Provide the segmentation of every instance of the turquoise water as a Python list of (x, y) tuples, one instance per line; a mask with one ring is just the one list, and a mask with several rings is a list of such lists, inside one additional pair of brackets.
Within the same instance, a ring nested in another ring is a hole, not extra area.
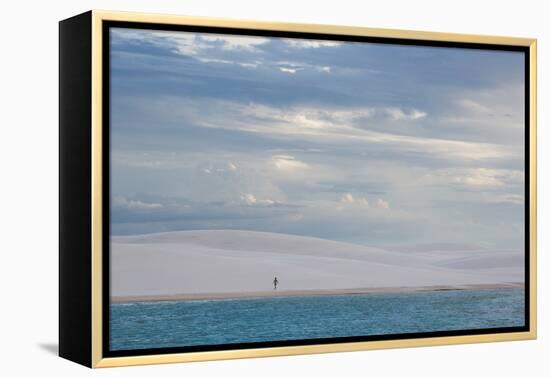
[(409, 293), (389, 293), (300, 297), (286, 297), (226, 300), (204, 300), (111, 304), (110, 333), (110, 347), (111, 351), (157, 348), (306, 339), (412, 333), (524, 326), (524, 289), (496, 289), (491, 290), (438, 291)]

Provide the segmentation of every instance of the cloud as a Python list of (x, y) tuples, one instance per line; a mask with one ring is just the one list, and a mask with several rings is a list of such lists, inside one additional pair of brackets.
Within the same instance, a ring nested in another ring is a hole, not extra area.
[(232, 60), (222, 59), (215, 57), (205, 57), (205, 55), (217, 54), (217, 48), (227, 51), (245, 51), (251, 53), (257, 53), (261, 51), (257, 47), (269, 42), (268, 38), (249, 36), (243, 36), (221, 35), (201, 33), (145, 30), (118, 28), (113, 28), (111, 32), (114, 37), (114, 43), (119, 43), (125, 41), (136, 43), (153, 45), (173, 52), (180, 55), (191, 56), (196, 57), (200, 62), (207, 63), (238, 64), (244, 67), (256, 67), (258, 62), (252, 63), (248, 62), (240, 63)]
[(463, 109), (473, 113), (479, 113), (484, 114), (491, 113), (491, 110), (487, 107), (480, 103), (473, 100), (467, 98), (463, 98), (458, 101), (459, 106), (463, 108)]
[(251, 36), (234, 36), (226, 35), (206, 34), (202, 34), (201, 37), (204, 40), (210, 42), (222, 42), (222, 48), (228, 50), (235, 50), (258, 51), (257, 46), (270, 42), (268, 38), (259, 37)]
[(216, 175), (226, 177), (230, 176), (238, 170), (238, 166), (230, 161), (226, 163), (217, 161), (213, 161), (205, 165), (203, 164), (198, 164), (199, 171), (207, 175)]
[[(323, 106), (310, 104), (287, 106), (229, 100), (209, 99), (205, 101), (195, 98), (182, 98), (171, 96), (150, 97), (146, 96), (142, 98), (133, 98), (127, 102), (119, 96), (117, 107), (124, 106), (133, 110), (130, 126), (137, 125), (144, 128), (148, 126), (144, 120), (157, 123), (155, 136), (160, 138), (162, 133), (173, 136), (175, 131), (184, 132), (186, 125), (196, 128), (221, 129), (221, 134), (228, 136), (230, 131), (240, 132), (239, 140), (243, 141), (249, 138), (261, 139), (264, 144), (268, 142), (277, 147), (284, 140), (292, 140), (294, 144), (305, 143), (317, 147), (346, 148), (363, 146), (363, 151), (383, 151), (384, 156), (391, 156), (395, 158), (420, 157), (425, 161), (439, 162), (443, 160), (462, 161), (477, 161), (492, 165), (497, 161), (511, 161), (523, 158), (523, 147), (519, 144), (485, 143), (472, 140), (462, 140), (445, 136), (435, 137), (429, 132), (418, 133), (418, 128), (410, 131), (407, 122), (418, 122), (404, 120), (402, 130), (387, 130), (384, 126), (396, 122), (378, 118), (378, 113), (385, 114), (382, 107), (344, 107), (332, 105)], [(377, 128), (370, 125), (383, 125)], [(213, 135), (214, 131), (204, 132)], [(242, 135), (249, 132), (249, 137)], [(423, 130), (422, 123), (419, 128)]]
[(256, 197), (252, 194), (246, 193), (245, 194), (241, 194), (241, 197), (240, 197), (242, 201), (250, 205), (253, 204), (255, 204), (257, 201)]
[(366, 197), (354, 197), (351, 193), (347, 193), (341, 196), (340, 202), (348, 205), (355, 204), (361, 206), (368, 207), (369, 203)]
[(492, 195), (488, 198), (487, 197), (487, 202), (494, 203), (501, 203), (519, 205), (523, 205), (524, 203), (524, 196), (520, 194), (506, 193), (502, 194)]
[(118, 196), (113, 199), (113, 206), (121, 208), (124, 208), (132, 210), (146, 210), (159, 209), (163, 207), (163, 205), (159, 203), (151, 203), (143, 202), (139, 200), (134, 200), (123, 197)]
[(230, 64), (235, 64), (235, 62), (230, 60), (221, 59), (211, 58), (205, 58), (199, 57), (197, 58), (200, 62), (205, 63), (211, 63)]
[(285, 73), (294, 74), (300, 71), (309, 70), (310, 72), (315, 71), (323, 73), (331, 73), (331, 66), (325, 65), (319, 65), (302, 62), (279, 61), (274, 64), (280, 71)]
[(271, 159), (276, 168), (279, 170), (287, 172), (293, 172), (299, 170), (309, 169), (311, 167), (306, 163), (298, 160), (294, 157), (289, 155), (273, 155)]
[[(312, 141), (321, 141), (333, 144), (349, 145), (351, 143), (359, 143), (376, 145), (397, 151), (406, 152), (455, 160), (489, 160), (521, 157), (522, 148), (490, 143), (484, 143), (426, 136), (391, 133), (371, 129), (363, 121), (375, 118), (377, 114), (388, 114), (386, 107), (365, 107), (349, 108), (301, 106), (279, 107), (253, 103), (244, 104), (225, 101), (210, 101), (206, 110), (200, 113), (201, 118), (197, 120), (197, 125), (210, 128), (220, 128), (230, 130), (236, 130), (272, 136), (287, 136)], [(403, 122), (418, 120), (426, 116), (425, 112), (414, 110), (406, 111), (393, 108), (391, 116), (396, 119), (401, 117)], [(177, 108), (198, 110), (196, 106), (173, 105)]]
[(276, 203), (277, 202), (270, 199), (257, 199), (255, 195), (248, 193), (242, 193), (240, 197), (241, 201), (250, 206), (255, 205), (265, 206), (266, 205), (272, 205)]
[(248, 68), (257, 68), (261, 63), (260, 61), (256, 61), (252, 63), (250, 62), (237, 62), (237, 64), (243, 67)]
[(350, 193), (346, 193), (348, 194), (344, 194), (341, 198), (341, 201), (342, 203), (346, 203), (351, 204), (349, 203), (354, 203), (354, 199), (352, 194)]
[(280, 61), (275, 63), (275, 65), (280, 71), (285, 73), (294, 74), (299, 71), (304, 70), (306, 66), (309, 66), (307, 64), (287, 61)]
[(201, 40), (199, 36), (194, 33), (161, 31), (144, 30), (120, 28), (113, 28), (111, 31), (113, 38), (113, 43), (118, 43), (121, 41), (126, 41), (143, 44), (149, 44), (172, 51), (179, 54), (192, 56), (196, 55), (202, 50), (212, 48), (209, 44)]
[(417, 120), (425, 117), (428, 115), (426, 112), (415, 109), (408, 110), (408, 111), (400, 108), (394, 107), (389, 107), (382, 110), (382, 111), (389, 115), (391, 119), (396, 121), (405, 120)]
[(202, 63), (211, 64), (237, 65), (246, 68), (257, 68), (261, 63), (260, 61), (248, 62), (241, 62), (232, 60), (224, 59), (213, 58), (199, 57), (195, 57), (195, 59), (196, 59)]
[(429, 179), (433, 180), (437, 183), (444, 183), (456, 186), (457, 185), (465, 187), (478, 188), (497, 188), (507, 186), (516, 186), (523, 185), (524, 181), (524, 172), (517, 170), (488, 168), (482, 167), (476, 168), (458, 168), (434, 171), (427, 175)]
[(315, 40), (299, 39), (284, 39), (284, 41), (288, 46), (299, 49), (316, 49), (324, 47), (338, 47), (342, 45), (342, 42), (332, 41)]
[(429, 48), (304, 40), (259, 39), (229, 40), (222, 35), (149, 31), (150, 35), (138, 34), (113, 39), (113, 124), (113, 193), (125, 197), (113, 205), (113, 232), (135, 233), (181, 229), (206, 229), (235, 228), (318, 236), (368, 244), (430, 240), (470, 241), (522, 246), (522, 236), (509, 231), (508, 224), (522, 224), (523, 184), (523, 89), (522, 60), (516, 53)]
[(380, 198), (378, 198), (377, 203), (378, 208), (387, 209), (390, 207), (389, 204), (389, 202), (384, 200)]
[(465, 185), (469, 186), (490, 187), (501, 186), (504, 184), (500, 176), (496, 170), (491, 170), (483, 168), (478, 168), (471, 171), (466, 175), (456, 176), (451, 179), (453, 183)]
[(293, 68), (283, 67), (279, 67), (279, 70), (282, 72), (287, 73), (294, 74), (299, 70), (304, 69), (302, 68)]
[[(524, 151), (521, 145), (507, 145), (496, 143), (486, 143), (425, 135), (404, 130), (400, 133), (377, 130), (368, 125), (384, 121), (377, 118), (379, 114), (387, 114), (384, 107), (348, 107), (301, 105), (291, 106), (276, 106), (250, 102), (241, 102), (211, 99), (207, 102), (187, 98), (159, 97), (152, 100), (148, 98), (133, 100), (133, 106), (155, 119), (168, 119), (179, 124), (191, 124), (196, 127), (245, 132), (272, 139), (283, 137), (291, 138), (296, 142), (327, 144), (334, 146), (364, 145), (384, 149), (386, 155), (397, 153), (401, 156), (408, 154), (441, 160), (486, 161), (520, 159)], [(416, 122), (416, 120), (404, 120), (401, 122)], [(410, 118), (417, 118), (412, 111)]]

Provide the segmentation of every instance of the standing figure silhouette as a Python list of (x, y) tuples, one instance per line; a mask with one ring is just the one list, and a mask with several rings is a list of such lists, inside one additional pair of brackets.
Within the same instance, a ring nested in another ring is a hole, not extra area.
[(277, 288), (277, 286), (279, 282), (276, 276), (275, 276), (273, 281), (274, 289), (275, 291)]

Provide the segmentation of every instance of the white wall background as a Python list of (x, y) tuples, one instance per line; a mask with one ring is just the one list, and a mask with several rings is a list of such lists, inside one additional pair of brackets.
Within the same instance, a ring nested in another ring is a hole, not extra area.
[[(122, 376), (205, 377), (215, 376), (234, 377), (353, 376), (466, 377), (471, 376), (518, 377), (523, 376), (538, 377), (548, 375), (550, 348), (547, 304), (544, 299), (550, 282), (547, 255), (550, 204), (544, 192), (550, 189), (549, 175), (545, 168), (550, 158), (548, 124), (550, 92), (548, 68), (550, 63), (548, 12), (543, 1), (482, 1), (478, 0), (440, 1), (414, 0), (353, 1), (349, 0), (317, 1), (280, 0), (264, 1), (231, 0), (83, 1), (19, 1), (4, 2), (1, 23), (0, 87), (2, 92), (0, 135), (1, 192), (0, 201), (1, 238), (0, 289), (0, 374), (6, 377), (39, 376), (79, 377), (93, 375), (104, 377)], [(467, 33), (535, 37), (539, 39), (539, 213), (539, 341), (531, 341), (331, 354), (126, 368), (92, 371), (56, 357), (57, 331), (57, 222), (58, 160), (57, 107), (58, 21), (91, 8), (310, 23), (320, 23)]]

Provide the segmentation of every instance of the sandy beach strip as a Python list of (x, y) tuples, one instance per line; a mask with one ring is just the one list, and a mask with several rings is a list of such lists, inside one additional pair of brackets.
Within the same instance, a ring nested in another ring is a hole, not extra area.
[(502, 284), (486, 284), (464, 285), (448, 286), (444, 285), (438, 286), (410, 287), (390, 287), (368, 288), (333, 289), (299, 290), (280, 290), (245, 292), (196, 293), (191, 293), (164, 295), (117, 296), (111, 297), (111, 303), (153, 302), (168, 301), (203, 300), (246, 299), (266, 298), (277, 297), (305, 297), (329, 295), (346, 295), (363, 294), (386, 293), (405, 293), (437, 291), (475, 290), (488, 289), (513, 288), (524, 288), (524, 283), (506, 283)]

